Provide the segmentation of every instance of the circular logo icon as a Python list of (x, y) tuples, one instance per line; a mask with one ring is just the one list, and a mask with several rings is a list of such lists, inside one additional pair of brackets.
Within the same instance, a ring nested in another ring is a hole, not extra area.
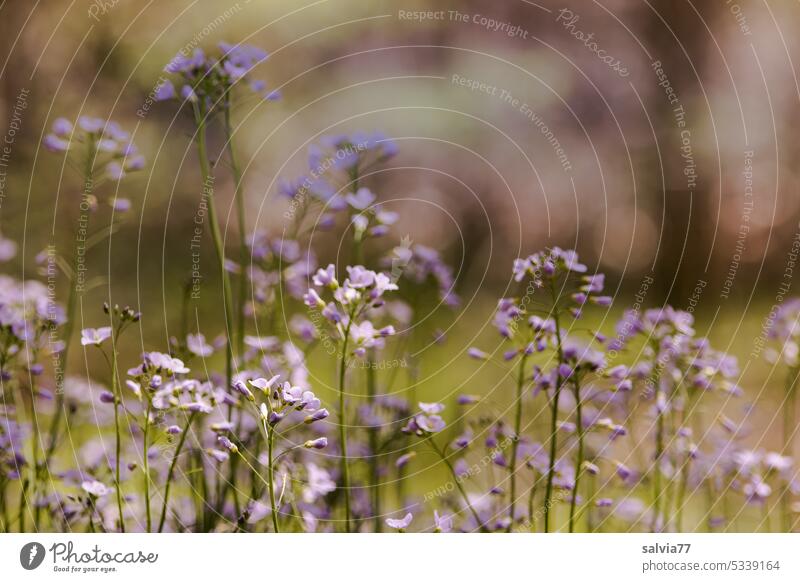
[(45, 549), (43, 545), (37, 542), (30, 542), (23, 546), (20, 552), (20, 562), (23, 568), (27, 570), (33, 570), (41, 565), (45, 557)]

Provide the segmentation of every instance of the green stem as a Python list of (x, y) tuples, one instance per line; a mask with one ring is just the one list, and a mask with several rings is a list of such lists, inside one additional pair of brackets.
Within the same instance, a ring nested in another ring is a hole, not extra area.
[[(557, 433), (558, 407), (561, 389), (563, 382), (560, 374), (558, 374), (552, 404), (550, 424), (550, 444), (548, 470), (543, 511), (544, 517), (544, 533), (550, 532), (550, 519), (552, 500), (554, 472), (557, 449)], [(564, 363), (564, 358), (561, 334), (560, 317), (558, 309), (556, 292), (554, 282), (550, 281), (550, 285), (553, 308), (553, 316), (555, 324), (558, 359), (558, 364)]]
[(691, 456), (687, 454), (686, 462), (684, 464), (681, 470), (681, 476), (678, 488), (676, 504), (676, 532), (681, 533), (682, 531), (682, 520), (685, 496), (688, 484), (690, 469)]
[(268, 449), (268, 485), (271, 508), (271, 513), (275, 534), (280, 532), (278, 517), (278, 510), (275, 497), (274, 484), (273, 448), (274, 446), (274, 431), (268, 424), (266, 420), (264, 420), (265, 429), (268, 435), (267, 441)]
[(175, 469), (187, 436), (189, 431), (196, 416), (197, 412), (192, 412), (184, 429), (181, 434), (168, 470), (165, 487), (164, 498), (161, 515), (159, 520), (158, 533), (162, 533), (165, 522), (168, 507), (171, 484), (173, 479)]
[(210, 231), (214, 245), (223, 285), (223, 300), (226, 322), (227, 339), (226, 344), (226, 373), (227, 387), (232, 384), (233, 367), (232, 356), (232, 344), (228, 330), (233, 325), (234, 317), (231, 287), (229, 275), (225, 267), (225, 260), (224, 245), (217, 216), (216, 201), (213, 185), (213, 177), (211, 173), (206, 144), (206, 129), (205, 116), (195, 102), (194, 108), (197, 131), (197, 137), (198, 153), (203, 183), (203, 195), (207, 197), (210, 227)]
[(125, 525), (123, 513), (120, 472), (121, 456), (121, 437), (119, 417), (119, 407), (121, 403), (122, 396), (118, 381), (118, 365), (117, 342), (119, 336), (120, 328), (117, 328), (112, 335), (112, 355), (111, 368), (112, 392), (114, 396), (114, 413), (115, 435), (115, 473), (116, 497), (120, 529), (121, 533), (125, 533)]
[(349, 341), (350, 329), (354, 318), (351, 316), (345, 331), (341, 355), (339, 374), (339, 432), (341, 452), (340, 466), (342, 475), (344, 494), (345, 526), (347, 534), (351, 532), (350, 502), (350, 484), (349, 467), (347, 449), (347, 442), (345, 396), (345, 379), (348, 361), (347, 360), (347, 352)]
[[(380, 533), (382, 529), (381, 510), (381, 501), (379, 475), (378, 450), (378, 427), (370, 427), (368, 436), (370, 449), (370, 481), (369, 485), (372, 499), (372, 504), (374, 528), (374, 532)], [(374, 406), (376, 394), (376, 373), (373, 367), (374, 359), (374, 352), (371, 350), (367, 361), (368, 365), (366, 372), (367, 388), (368, 398), (370, 407)]]
[[(73, 254), (71, 266), (71, 272), (68, 277), (69, 281), (69, 288), (63, 339), (64, 347), (60, 355), (62, 378), (62, 385), (56, 387), (56, 395), (55, 412), (49, 428), (48, 447), (44, 460), (44, 464), (47, 468), (54, 453), (61, 422), (65, 411), (65, 399), (63, 381), (66, 376), (69, 352), (75, 321), (75, 312), (78, 295), (76, 279), (80, 246), (78, 239), (78, 227), (73, 236)], [(87, 154), (84, 163), (84, 169), (83, 198), (91, 193), (93, 186), (93, 167), (96, 155), (96, 141), (90, 136), (87, 145)], [(88, 228), (88, 221), (89, 215), (87, 212), (85, 229)]]
[(584, 433), (582, 421), (582, 404), (580, 392), (580, 383), (577, 376), (577, 372), (574, 372), (572, 378), (575, 399), (576, 401), (576, 427), (578, 442), (578, 447), (575, 474), (575, 480), (570, 505), (569, 532), (573, 533), (575, 529), (577, 500), (580, 478), (583, 471), (584, 453)]
[[(782, 454), (793, 458), (794, 450), (794, 433), (796, 429), (795, 411), (796, 407), (796, 387), (798, 375), (800, 372), (800, 367), (794, 367), (789, 370), (786, 386), (787, 393), (783, 419), (783, 440), (784, 442)], [(783, 524), (783, 531), (787, 533), (792, 531), (792, 519), (790, 503), (791, 499), (791, 495), (787, 485), (782, 492), (781, 503), (781, 508)]]
[(512, 443), (511, 456), (509, 468), (510, 474), (510, 487), (509, 522), (508, 531), (511, 531), (515, 518), (514, 514), (516, 498), (516, 482), (517, 460), (521, 428), (523, 401), (523, 391), (525, 376), (525, 365), (527, 360), (528, 354), (523, 351), (518, 368), (517, 384), (516, 388), (516, 404), (514, 424), (514, 434)]
[(227, 145), (234, 181), (234, 195), (236, 207), (239, 235), (240, 283), (238, 291), (237, 319), (238, 317), (237, 352), (240, 358), (244, 355), (245, 317), (245, 308), (247, 288), (246, 265), (248, 261), (248, 254), (246, 242), (246, 221), (244, 196), (242, 190), (242, 175), (235, 152), (233, 140), (233, 131), (230, 116), (230, 102), (226, 100), (224, 111), (224, 121)]
[(661, 462), (664, 452), (664, 416), (662, 411), (658, 410), (657, 415), (655, 442), (655, 454), (653, 472), (653, 500), (654, 510), (651, 522), (651, 530), (656, 531), (660, 514), (660, 508), (662, 492), (661, 491)]
[(143, 439), (143, 468), (145, 481), (144, 486), (144, 490), (146, 513), (146, 531), (151, 533), (152, 525), (150, 498), (150, 482), (148, 450), (148, 442), (150, 423), (151, 402), (148, 395), (148, 403), (146, 408), (144, 424)]
[(462, 498), (473, 517), (480, 531), (486, 534), (486, 529), (478, 514), (472, 505), (460, 480), (457, 475), (453, 466), (449, 459), (437, 445), (432, 436), (426, 439), (440, 458), (446, 465), (459, 491)]
[(33, 518), (34, 531), (39, 532), (41, 510), (40, 505), (37, 501), (37, 496), (39, 489), (40, 466), (39, 449), (41, 442), (40, 428), (35, 409), (35, 377), (31, 375), (30, 392), (31, 418), (31, 424), (33, 428), (32, 457), (31, 475), (32, 491), (31, 495), (34, 507)]
[(536, 521), (534, 513), (535, 501), (535, 497), (537, 489), (538, 478), (534, 474), (533, 482), (529, 492), (528, 501), (528, 513), (529, 531), (534, 533), (536, 525)]

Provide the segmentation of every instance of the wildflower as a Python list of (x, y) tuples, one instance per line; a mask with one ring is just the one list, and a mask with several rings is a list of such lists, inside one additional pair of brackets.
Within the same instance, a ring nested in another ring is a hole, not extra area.
[(112, 333), (111, 327), (102, 327), (100, 328), (87, 328), (82, 330), (81, 344), (84, 346), (91, 345), (98, 345), (98, 346), (111, 337)]
[(103, 497), (109, 493), (110, 489), (106, 485), (99, 481), (95, 480), (86, 480), (81, 483), (81, 488), (85, 491), (91, 496), (95, 498)]
[(434, 533), (449, 533), (452, 529), (452, 518), (446, 515), (444, 516), (440, 516), (437, 510), (434, 510)]
[(217, 437), (217, 441), (226, 449), (232, 453), (237, 454), (239, 449), (230, 439), (223, 435), (221, 435)]
[(304, 422), (308, 424), (321, 420), (323, 420), (329, 416), (328, 410), (324, 408), (315, 411), (311, 414), (305, 417)]
[(469, 357), (476, 359), (485, 360), (489, 358), (489, 355), (485, 352), (475, 347), (470, 347), (468, 350)]
[(204, 335), (200, 333), (197, 334), (188, 334), (186, 340), (187, 349), (193, 354), (200, 357), (207, 357), (213, 354), (214, 347), (207, 343)]
[[(183, 84), (179, 93), (183, 99), (196, 102), (202, 100), (206, 106), (216, 105), (229, 108), (229, 94), (234, 85), (241, 85), (266, 100), (274, 100), (279, 97), (276, 91), (268, 90), (265, 82), (258, 79), (252, 79), (250, 75), (255, 66), (267, 59), (267, 53), (261, 49), (250, 45), (220, 42), (217, 53), (208, 55), (201, 49), (196, 47), (190, 56), (181, 51), (164, 68), (165, 72), (179, 76)], [(171, 81), (166, 81), (156, 89), (156, 100), (160, 101), (177, 98), (175, 88)]]
[(405, 467), (410, 461), (410, 460), (416, 456), (416, 453), (413, 451), (402, 455), (396, 460), (395, 465), (398, 469)]
[(49, 151), (56, 153), (68, 152), (78, 145), (88, 147), (94, 162), (104, 165), (104, 173), (113, 180), (119, 180), (126, 176), (128, 172), (140, 170), (144, 168), (144, 158), (137, 153), (136, 147), (130, 140), (130, 134), (126, 132), (114, 121), (82, 116), (75, 125), (63, 118), (56, 119), (51, 127), (52, 131), (43, 138), (43, 146)]
[(313, 503), (336, 489), (336, 484), (331, 478), (329, 473), (324, 469), (311, 462), (305, 464), (307, 475), (307, 482), (302, 492), (303, 501), (307, 503)]
[(409, 526), (414, 516), (410, 513), (408, 513), (401, 519), (387, 518), (385, 521), (386, 525), (391, 528), (396, 529), (401, 533)]
[(457, 398), (456, 402), (460, 405), (470, 405), (475, 404), (480, 401), (480, 397), (476, 395), (460, 394)]
[(327, 447), (328, 441), (326, 437), (318, 437), (320, 438), (305, 441), (303, 447), (309, 449), (323, 449)]
[(401, 430), (408, 434), (415, 434), (419, 436), (425, 436), (440, 432), (444, 429), (446, 425), (444, 421), (438, 413), (442, 411), (444, 406), (438, 403), (429, 404), (425, 403), (420, 403), (421, 413), (416, 415), (410, 419), (406, 427)]
[(249, 400), (253, 402), (255, 401), (255, 397), (250, 390), (243, 381), (237, 380), (232, 385), (235, 390), (240, 394), (244, 396)]

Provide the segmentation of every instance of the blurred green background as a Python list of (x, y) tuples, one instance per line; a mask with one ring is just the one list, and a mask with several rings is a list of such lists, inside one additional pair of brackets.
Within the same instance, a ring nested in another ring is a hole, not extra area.
[[(30, 92), (8, 166), (0, 213), (2, 234), (20, 243), (20, 253), (1, 270), (19, 277), (36, 277), (35, 256), (50, 242), (69, 249), (81, 179), (39, 145), (53, 118), (86, 114), (114, 118), (130, 131), (149, 163), (146, 170), (122, 182), (118, 195), (132, 199), (133, 210), (110, 242), (92, 249), (89, 272), (101, 284), (82, 298), (82, 327), (101, 324), (103, 299), (137, 306), (144, 314), (139, 338), (130, 337), (123, 348), (131, 360), (143, 349), (167, 349), (168, 338), (178, 332), (182, 288), (191, 266), (189, 244), (201, 186), (189, 121), (172, 103), (147, 103), (165, 64), (184, 46), (210, 47), (222, 40), (260, 45), (272, 55), (255, 73), (284, 95), (280, 102), (246, 102), (234, 113), (237, 145), (244, 160), (249, 229), (281, 233), (286, 202), (275, 193), (278, 176), (295, 177), (303, 173), (308, 145), (326, 133), (379, 129), (397, 140), (401, 153), (367, 183), (401, 217), (391, 237), (369, 252), (373, 262), (402, 237), (438, 248), (455, 267), (466, 310), (435, 315), (440, 326), (450, 326), (447, 343), (424, 354), (421, 393), (429, 400), (450, 399), (458, 391), (481, 393), (505, 386), (495, 367), (474, 365), (462, 355), (469, 345), (496, 346), (495, 332), (487, 327), (497, 297), (512, 293), (511, 260), (552, 244), (576, 248), (585, 262), (607, 273), (616, 305), (597, 325), (610, 334), (616, 317), (635, 301), (644, 277), (654, 277), (643, 305), (693, 308), (701, 331), (741, 359), (748, 399), (760, 405), (750, 417), (766, 447), (780, 423), (774, 412), (781, 399), (779, 372), (750, 354), (787, 275), (787, 256), (798, 233), (798, 83), (793, 60), (798, 54), (800, 11), (796, 2), (742, 3), (735, 12), (729, 3), (620, 0), (599, 3), (508, 0), (503, 2), (351, 1), (178, 1), (36, 2), (5, 0), (0, 11), (2, 119), (10, 120), (21, 90)], [(202, 298), (191, 305), (207, 337), (220, 333), (222, 312), (218, 280), (209, 268)], [(216, 181), (231, 246), (236, 240), (230, 172), (221, 161)], [(573, 31), (591, 33), (599, 46), (625, 64), (629, 76), (616, 75)], [(336, 259), (339, 232), (312, 241), (322, 263)], [(311, 366), (320, 392), (332, 378), (324, 358), (315, 358)], [(520, 28), (514, 37), (481, 25), (483, 17)], [(442, 19), (411, 20), (400, 12), (445, 10)], [(698, 178), (690, 184), (684, 172), (686, 136)], [(678, 101), (671, 104), (652, 63), (659, 62)], [(744, 169), (751, 150), (754, 197), (746, 197)], [(579, 17), (570, 30), (557, 18), (564, 8)], [(73, 370), (85, 369), (83, 352), (72, 350)], [(213, 156), (223, 147), (219, 130), (210, 135)], [(453, 79), (477, 80), (486, 90), (471, 90)], [(568, 172), (554, 148), (554, 138), (570, 160)], [(683, 107), (686, 127), (678, 128), (675, 105)], [(452, 9), (468, 16), (467, 23), (449, 15)], [(548, 132), (525, 115), (533, 110)], [(101, 201), (115, 193), (106, 186)], [(109, 215), (98, 212), (97, 226)]]

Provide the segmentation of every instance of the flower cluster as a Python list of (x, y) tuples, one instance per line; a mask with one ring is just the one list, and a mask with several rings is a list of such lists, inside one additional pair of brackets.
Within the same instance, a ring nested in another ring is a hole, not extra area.
[(459, 307), (460, 299), (454, 290), (455, 282), (452, 268), (444, 262), (440, 254), (437, 250), (421, 244), (408, 244), (403, 240), (403, 244), (396, 246), (384, 260), (384, 265), (394, 273), (398, 273), (402, 278), (419, 286), (431, 281), (435, 284), (441, 301), (449, 307), (454, 308)]
[[(481, 366), (470, 379), (473, 393), (454, 396), (458, 414), (430, 394), (429, 376), (438, 378), (418, 341), (422, 327), (443, 323), (439, 307), (457, 309), (456, 274), (437, 249), (392, 236), (401, 216), (381, 201), (378, 166), (394, 158), (398, 146), (381, 132), (326, 135), (308, 149), (307, 171), (298, 179), (278, 183), (287, 205), (285, 231), (251, 231), (232, 122), (236, 86), (269, 101), (279, 94), (253, 75), (268, 53), (250, 45), (220, 43), (214, 51), (180, 52), (164, 69), (170, 76), (155, 89), (156, 100), (179, 100), (194, 116), (194, 135), (208, 221), (224, 303), (216, 314), (199, 313), (191, 330), (187, 293), (176, 334), (164, 347), (133, 348), (122, 335), (142, 319), (137, 310), (104, 304), (104, 317), (80, 330), (78, 279), (87, 248), (117, 229), (117, 221), (91, 233), (83, 216), (71, 261), (42, 252), (36, 259), (49, 284), (0, 275), (0, 487), (3, 529), (114, 531), (383, 531), (483, 531), (579, 531), (617, 527), (654, 531), (684, 531), (684, 506), (697, 527), (736, 527), (738, 515), (746, 512), (771, 528), (778, 512), (782, 531), (795, 529), (800, 491), (794, 442), (797, 385), (800, 372), (800, 299), (788, 299), (772, 312), (763, 328), (772, 344), (766, 359), (788, 368), (781, 396), (783, 447), (752, 448), (751, 402), (737, 409), (744, 395), (737, 360), (697, 333), (692, 314), (669, 307), (625, 311), (610, 342), (588, 311), (611, 306), (604, 274), (590, 271), (575, 251), (554, 247), (515, 259), (511, 269), (512, 291), (499, 299), (490, 314), (495, 347), (467, 351)], [(83, 171), (82, 212), (97, 208), (93, 188), (103, 180), (118, 180), (145, 165), (130, 136), (114, 121), (82, 116), (75, 121), (57, 118), (42, 145)], [(210, 123), (221, 118), (226, 139), (222, 151), (230, 165), (239, 254), (229, 254), (212, 187), (221, 166), (208, 138)], [(311, 247), (316, 230), (339, 228), (352, 258), (345, 270), (318, 260), (333, 250)], [(448, 477), (445, 483), (421, 491), (415, 464), (432, 460)], [(67, 280), (67, 313), (53, 298), (50, 263), (61, 269)], [(82, 345), (87, 377), (75, 377), (68, 352), (72, 344)], [(333, 356), (335, 402), (315, 380), (327, 373), (324, 356)], [(0, 262), (15, 258), (17, 243), (0, 236)], [(67, 456), (60, 447), (66, 433), (76, 449)], [(129, 201), (114, 199), (114, 212), (129, 209)], [(131, 363), (130, 350), (145, 351)]]
[(444, 405), (440, 403), (425, 403), (419, 402), (420, 412), (413, 416), (402, 430), (408, 434), (413, 434), (419, 436), (426, 436), (440, 432), (444, 429), (446, 425), (440, 414), (444, 409)]
[(80, 159), (81, 167), (100, 165), (104, 166), (104, 176), (116, 181), (123, 178), (130, 172), (144, 169), (145, 158), (140, 155), (128, 132), (123, 131), (117, 122), (82, 115), (75, 124), (64, 118), (59, 118), (54, 121), (51, 132), (45, 136), (43, 144), (50, 152), (68, 152), (82, 148), (85, 159)]
[(206, 111), (221, 105), (228, 106), (229, 92), (236, 83), (246, 85), (251, 92), (269, 100), (277, 100), (280, 96), (279, 92), (267, 89), (266, 84), (263, 80), (251, 78), (252, 70), (268, 58), (268, 54), (260, 48), (243, 44), (234, 45), (221, 41), (218, 54), (208, 55), (201, 49), (196, 47), (190, 56), (181, 51), (164, 68), (165, 72), (179, 76), (181, 81), (181, 87), (178, 91), (172, 81), (166, 80), (157, 87), (156, 100), (176, 99), (179, 94), (182, 99), (193, 102), (202, 101)]
[(304, 296), (304, 303), (314, 311), (320, 313), (335, 329), (335, 339), (347, 346), (354, 355), (363, 356), (368, 348), (381, 347), (385, 338), (396, 333), (392, 325), (377, 329), (369, 318), (371, 310), (383, 305), (384, 301), (383, 297), (386, 292), (397, 290), (398, 286), (384, 273), (372, 271), (360, 266), (347, 266), (348, 276), (341, 285), (336, 278), (334, 264), (319, 270), (313, 277), (313, 282), (316, 288), (329, 291), (332, 295), (332, 300), (326, 302), (313, 287)]

